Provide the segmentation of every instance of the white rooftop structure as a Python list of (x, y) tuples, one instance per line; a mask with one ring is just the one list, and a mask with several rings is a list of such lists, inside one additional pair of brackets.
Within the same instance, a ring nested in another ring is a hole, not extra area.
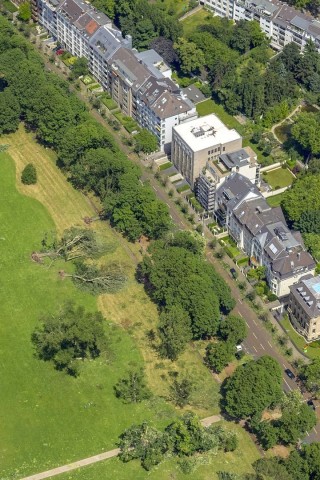
[(205, 149), (210, 148), (214, 145), (218, 145), (237, 140), (241, 140), (241, 137), (235, 129), (228, 129), (215, 114), (212, 114), (175, 126), (174, 129), (182, 139), (187, 143), (189, 148), (194, 152), (200, 151)]

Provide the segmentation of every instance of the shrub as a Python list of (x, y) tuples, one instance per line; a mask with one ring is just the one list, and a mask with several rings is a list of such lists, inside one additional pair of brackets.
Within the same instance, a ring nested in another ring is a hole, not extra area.
[(37, 174), (35, 166), (33, 164), (29, 163), (29, 165), (28, 163), (22, 172), (21, 179), (21, 180), (23, 184), (28, 185), (36, 184), (37, 182)]

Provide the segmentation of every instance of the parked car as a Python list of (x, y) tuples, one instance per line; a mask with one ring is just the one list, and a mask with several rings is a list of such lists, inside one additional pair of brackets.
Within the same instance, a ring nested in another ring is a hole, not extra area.
[(63, 54), (64, 52), (64, 50), (63, 49), (59, 49), (56, 51), (56, 55), (58, 55), (58, 56)]
[(241, 344), (240, 344), (236, 346), (236, 351), (239, 352), (243, 351), (243, 348)]
[(285, 369), (285, 372), (287, 376), (291, 379), (295, 379), (295, 376), (293, 372), (289, 369)]
[(230, 271), (231, 276), (235, 279), (237, 279), (238, 275), (238, 272), (233, 268), (231, 268)]

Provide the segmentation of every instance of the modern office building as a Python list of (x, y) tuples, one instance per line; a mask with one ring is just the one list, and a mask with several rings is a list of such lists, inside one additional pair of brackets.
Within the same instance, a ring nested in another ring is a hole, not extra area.
[(312, 275), (308, 275), (303, 277), (300, 282), (295, 284), (290, 287), (290, 292), (288, 310), (290, 320), (295, 329), (309, 342), (316, 340), (320, 338), (320, 276), (313, 277)]
[(219, 156), (223, 154), (227, 154), (242, 148), (242, 138), (236, 130), (227, 128), (216, 115), (211, 114), (173, 127), (172, 141), (171, 160), (175, 166), (193, 188), (196, 180), (209, 162), (218, 163)]

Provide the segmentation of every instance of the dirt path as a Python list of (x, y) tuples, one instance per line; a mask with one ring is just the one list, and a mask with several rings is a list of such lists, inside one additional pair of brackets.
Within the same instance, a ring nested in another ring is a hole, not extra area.
[[(111, 458), (118, 456), (121, 450), (117, 448), (97, 455), (93, 456), (62, 466), (23, 478), (20, 480), (41, 480), (59, 475), (63, 473), (66, 473), (76, 469), (96, 463)], [(212, 415), (214, 416), (207, 417), (201, 420), (201, 422), (204, 427), (207, 427), (224, 419), (219, 415)]]
[(277, 141), (281, 144), (283, 143), (277, 136), (275, 132), (275, 129), (281, 125), (286, 121), (291, 119), (301, 108), (303, 106), (303, 102), (301, 102), (287, 117), (278, 123), (272, 126), (274, 127), (271, 128), (271, 132)]

